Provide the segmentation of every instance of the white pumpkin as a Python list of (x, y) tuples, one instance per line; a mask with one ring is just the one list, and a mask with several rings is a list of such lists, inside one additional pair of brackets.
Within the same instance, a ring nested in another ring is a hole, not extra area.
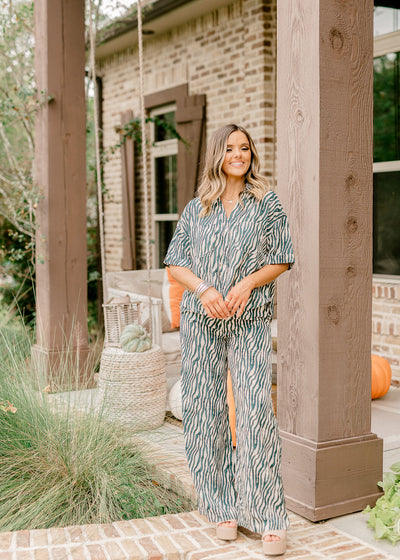
[(175, 418), (182, 420), (182, 397), (181, 380), (179, 379), (172, 387), (169, 393), (169, 409)]
[(140, 325), (136, 323), (132, 323), (127, 325), (122, 332), (120, 338), (121, 348), (126, 352), (143, 352), (148, 350), (152, 347), (151, 339), (148, 334), (146, 330)]

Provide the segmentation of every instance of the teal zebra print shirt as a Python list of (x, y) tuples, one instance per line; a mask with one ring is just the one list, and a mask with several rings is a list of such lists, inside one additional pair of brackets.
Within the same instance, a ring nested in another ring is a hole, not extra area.
[[(290, 269), (295, 262), (287, 217), (275, 192), (269, 190), (260, 202), (256, 200), (247, 186), (241, 196), (241, 202), (237, 203), (228, 219), (222, 203), (219, 199), (214, 203), (210, 213), (204, 217), (200, 217), (201, 205), (199, 198), (195, 198), (188, 203), (181, 215), (164, 260), (165, 266), (174, 265), (188, 268), (197, 276), (213, 285), (225, 298), (231, 288), (245, 277), (268, 264), (279, 264), (288, 263)], [(271, 319), (273, 314), (273, 300), (275, 292), (275, 281), (252, 291), (242, 318), (247, 319), (258, 317)], [(187, 289), (182, 298), (181, 309), (205, 314), (205, 310), (197, 297)]]

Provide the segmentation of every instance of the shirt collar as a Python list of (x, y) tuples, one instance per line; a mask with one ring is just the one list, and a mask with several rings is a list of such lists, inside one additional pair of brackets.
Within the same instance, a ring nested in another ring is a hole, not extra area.
[(243, 195), (245, 198), (249, 198), (247, 197), (252, 194), (251, 191), (251, 185), (248, 183), (246, 183), (244, 188), (243, 191)]

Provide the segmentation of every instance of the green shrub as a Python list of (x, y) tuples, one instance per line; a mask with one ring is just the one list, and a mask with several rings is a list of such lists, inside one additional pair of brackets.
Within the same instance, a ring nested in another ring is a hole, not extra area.
[(24, 233), (19, 231), (6, 219), (0, 217), (0, 292), (2, 304), (9, 307), (14, 308), (19, 307), (26, 323), (33, 323), (35, 318), (35, 272), (33, 264), (34, 243), (32, 238)]
[(386, 539), (394, 545), (400, 540), (400, 462), (393, 464), (390, 468), (391, 472), (385, 472), (383, 475), (383, 481), (377, 484), (384, 490), (384, 494), (377, 501), (374, 507), (367, 506), (364, 511), (368, 516), (367, 525), (375, 530), (375, 537), (378, 539)]
[(154, 482), (149, 468), (144, 459), (141, 450), (113, 426), (106, 422), (99, 411), (89, 408), (80, 412), (67, 402), (62, 410), (56, 403), (56, 396), (47, 394), (35, 388), (29, 366), (30, 332), (13, 321), (0, 326), (0, 350), (2, 358), (0, 372), (0, 530), (18, 530), (91, 523), (102, 523), (182, 511), (192, 504)]

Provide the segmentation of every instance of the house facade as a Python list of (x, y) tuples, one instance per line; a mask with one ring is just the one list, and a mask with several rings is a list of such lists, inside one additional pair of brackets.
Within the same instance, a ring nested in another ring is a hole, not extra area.
[[(147, 133), (151, 143), (148, 156), (151, 188), (149, 199), (153, 267), (162, 267), (162, 260), (182, 208), (194, 196), (208, 136), (218, 127), (233, 121), (248, 128), (258, 148), (263, 171), (279, 194), (279, 179), (276, 175), (276, 0), (174, 0), (157, 0), (144, 14), (145, 107), (150, 120)], [(400, 385), (400, 235), (398, 231), (400, 211), (400, 153), (399, 81), (400, 32), (398, 10), (389, 7), (390, 2), (376, 2), (375, 75), (375, 105), (376, 141), (374, 147), (374, 252), (372, 352), (386, 357), (392, 366), (394, 384)], [(107, 191), (104, 201), (106, 264), (108, 272), (145, 267), (145, 230), (143, 172), (138, 146), (129, 138), (121, 147), (108, 155), (104, 168), (104, 180)], [(121, 127), (139, 115), (139, 70), (136, 21), (133, 16), (115, 24), (103, 34), (96, 53), (98, 73), (101, 79), (103, 144), (106, 151), (121, 140)], [(168, 127), (160, 126), (160, 119), (177, 130), (186, 142), (179, 141)]]

